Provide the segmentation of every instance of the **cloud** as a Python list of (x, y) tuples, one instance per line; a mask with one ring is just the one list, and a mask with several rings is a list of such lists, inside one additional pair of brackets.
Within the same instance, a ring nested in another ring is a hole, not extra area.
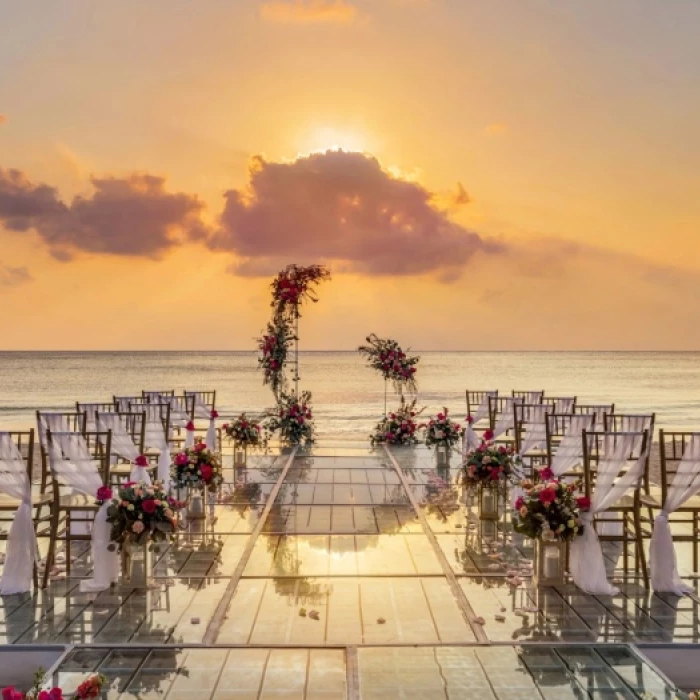
[(333, 262), (337, 269), (371, 275), (413, 275), (433, 273), (444, 279), (458, 278), (470, 259), (479, 252), (499, 252), (502, 247), (500, 243), (484, 239), (450, 219), (446, 210), (437, 206), (435, 195), (421, 185), (392, 175), (382, 168), (378, 160), (366, 154), (337, 150), (314, 154), (289, 162), (269, 162), (259, 155), (252, 160), (247, 188), (227, 191), (219, 228), (209, 241), (210, 249), (233, 252), (240, 259), (233, 268), (238, 274), (259, 275), (274, 272), (283, 258), (300, 263), (318, 261)]
[(12, 267), (0, 263), (0, 287), (15, 287), (28, 282), (32, 280), (32, 276), (27, 267)]
[(260, 15), (264, 20), (281, 23), (303, 24), (314, 23), (352, 23), (357, 17), (357, 8), (345, 0), (268, 0), (260, 5)]
[(0, 114), (0, 126), (1, 126), (9, 121), (6, 115), (2, 114)]
[(509, 127), (506, 123), (493, 123), (488, 125), (484, 128), (484, 132), (488, 135), (495, 136), (500, 135), (508, 131)]
[(91, 179), (93, 191), (89, 196), (76, 196), (69, 205), (62, 201), (56, 189), (44, 184), (33, 185), (19, 170), (5, 170), (0, 167), (0, 222), (10, 231), (23, 232), (34, 230), (46, 242), (55, 258), (62, 261), (71, 259), (76, 251), (126, 256), (140, 256), (156, 258), (187, 239), (202, 239), (208, 234), (200, 216), (205, 205), (195, 196), (183, 193), (170, 193), (166, 191), (164, 178), (137, 172), (124, 178), (110, 177)]

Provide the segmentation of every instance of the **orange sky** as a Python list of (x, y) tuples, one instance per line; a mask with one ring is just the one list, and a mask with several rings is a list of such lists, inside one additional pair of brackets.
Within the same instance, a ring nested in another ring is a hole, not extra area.
[(700, 43), (700, 5), (679, 0), (589, 0), (585, 4), (550, 0), (486, 2), (473, 0), (229, 0), (95, 3), (84, 0), (54, 6), (30, 0), (0, 7), (0, 303), (4, 318), (0, 349), (249, 349), (268, 316), (268, 283), (272, 272), (290, 262), (327, 262), (335, 279), (321, 289), (321, 302), (304, 316), (304, 348), (352, 348), (372, 331), (420, 349), (699, 349), (700, 337), (700, 226)]

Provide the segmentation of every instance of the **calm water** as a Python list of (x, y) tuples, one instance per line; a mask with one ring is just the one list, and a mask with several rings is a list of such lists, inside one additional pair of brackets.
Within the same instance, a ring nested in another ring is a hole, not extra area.
[[(420, 403), (432, 414), (445, 404), (462, 420), (465, 414), (464, 389), (543, 389), (550, 395), (578, 395), (580, 403), (615, 402), (620, 412), (657, 412), (659, 426), (700, 430), (700, 353), (517, 353), (423, 352), (418, 374)], [(256, 411), (273, 405), (271, 393), (262, 383), (254, 352), (66, 352), (60, 353), (0, 352), (0, 429), (31, 426), (35, 409), (57, 410), (74, 405), (75, 400), (92, 401), (110, 400), (113, 394), (129, 395), (143, 390), (184, 389), (217, 390), (217, 402), (222, 418), (241, 410)], [(383, 383), (355, 352), (314, 352), (301, 354), (301, 386), (313, 391), (317, 424), (320, 435), (327, 439), (364, 438), (383, 411)]]

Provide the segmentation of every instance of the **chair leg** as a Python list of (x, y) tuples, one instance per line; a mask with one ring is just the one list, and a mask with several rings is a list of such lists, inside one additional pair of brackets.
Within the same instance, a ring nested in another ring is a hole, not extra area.
[(696, 510), (693, 514), (693, 544), (692, 542), (693, 550), (693, 573), (698, 573), (698, 514)]
[(644, 551), (640, 513), (638, 508), (635, 508), (633, 512), (633, 520), (635, 533), (636, 547), (636, 551), (638, 555), (639, 566), (642, 573), (645, 588), (649, 590), (649, 573), (647, 568), (645, 551)]
[(71, 554), (71, 511), (68, 510), (66, 513), (66, 521), (65, 544), (65, 552), (66, 574), (66, 578), (70, 578)]

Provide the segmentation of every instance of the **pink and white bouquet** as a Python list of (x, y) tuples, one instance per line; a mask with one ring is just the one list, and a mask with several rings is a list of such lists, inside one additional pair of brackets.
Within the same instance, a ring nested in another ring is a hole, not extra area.
[(545, 467), (540, 474), (541, 481), (534, 485), (529, 479), (520, 483), (525, 493), (514, 502), (513, 527), (515, 531), (532, 539), (570, 541), (584, 532), (580, 512), (590, 509), (590, 500), (582, 495), (576, 495), (577, 483), (566, 484), (554, 478), (549, 469)]
[(248, 418), (245, 413), (243, 413), (232, 422), (223, 425), (222, 429), (228, 438), (233, 442), (236, 447), (264, 447), (267, 441), (263, 426), (261, 422), (255, 419)]
[(314, 440), (314, 429), (313, 416), (311, 408), (311, 392), (305, 391), (298, 397), (293, 394), (281, 394), (278, 404), (277, 412), (270, 415), (267, 425), (267, 430), (270, 434), (279, 431), (281, 441), (288, 445), (311, 444)]
[(200, 489), (205, 488), (211, 492), (216, 492), (223, 481), (223, 473), (221, 464), (216, 454), (207, 448), (205, 443), (199, 442), (192, 447), (186, 448), (175, 455), (171, 469), (173, 480), (178, 488), (194, 487)]
[(159, 482), (148, 484), (141, 482), (128, 482), (119, 488), (107, 511), (107, 521), (111, 523), (110, 541), (117, 545), (120, 551), (127, 540), (139, 544), (149, 541), (157, 542), (167, 540), (177, 527), (177, 515), (179, 503), (170, 498)]
[(376, 425), (374, 430), (370, 437), (370, 441), (373, 446), (378, 444), (409, 445), (418, 443), (417, 431), (419, 427), (415, 419), (422, 411), (416, 409), (416, 399), (408, 404), (402, 395), (400, 407), (396, 411), (391, 413)]
[(421, 358), (417, 356), (410, 356), (401, 348), (395, 340), (379, 338), (376, 334), (370, 334), (366, 339), (367, 345), (358, 347), (358, 352), (365, 356), (368, 364), (382, 374), (384, 379), (392, 382), (397, 392), (405, 388), (411, 393), (415, 393), (417, 389), (415, 377), (417, 370), (416, 366)]
[(513, 449), (509, 446), (497, 446), (492, 442), (494, 434), (490, 431), (486, 431), (479, 447), (467, 453), (464, 465), (464, 480), (467, 485), (482, 484), (489, 484), (496, 485), (510, 479), (513, 473), (514, 455)]
[(430, 419), (426, 425), (422, 426), (425, 430), (425, 443), (427, 447), (436, 446), (443, 446), (452, 447), (459, 441), (463, 433), (463, 429), (461, 425), (448, 417), (448, 409), (445, 407), (442, 412), (437, 414), (436, 418)]

